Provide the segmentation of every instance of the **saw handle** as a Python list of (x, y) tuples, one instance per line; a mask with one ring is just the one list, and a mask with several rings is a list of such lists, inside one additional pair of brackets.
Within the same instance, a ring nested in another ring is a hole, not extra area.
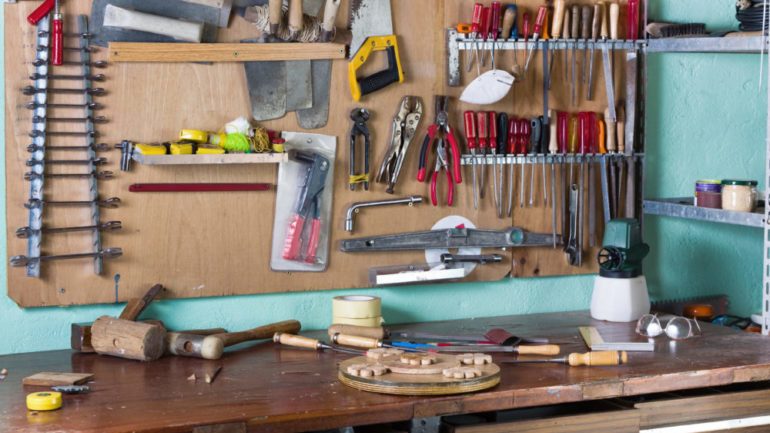
[[(349, 64), (349, 83), (352, 96), (355, 101), (360, 101), (363, 96), (375, 92), (395, 83), (404, 83), (404, 76), (400, 58), (396, 34), (387, 36), (375, 36), (367, 38), (363, 44)], [(385, 51), (388, 59), (388, 65), (387, 69), (359, 79), (357, 75), (358, 70), (366, 63), (370, 56), (374, 51)]]
[(568, 357), (568, 364), (571, 366), (611, 366), (625, 364), (628, 362), (627, 351), (597, 351), (599, 352), (575, 353), (571, 353)]
[(552, 356), (560, 354), (560, 348), (558, 345), (550, 344), (544, 345), (521, 345), (517, 346), (517, 351), (519, 355), (539, 355)]
[(310, 349), (317, 350), (321, 349), (321, 344), (319, 340), (309, 338), (297, 335), (290, 334), (278, 332), (273, 335), (273, 341), (280, 344), (293, 347)]
[(336, 334), (340, 334), (357, 336), (378, 339), (384, 339), (386, 335), (385, 329), (382, 327), (371, 327), (351, 325), (341, 324), (332, 324), (328, 329), (328, 334), (330, 338)]
[(378, 339), (365, 337), (341, 334), (336, 334), (332, 337), (332, 341), (336, 344), (347, 346), (362, 348), (371, 349), (382, 347), (381, 343)]

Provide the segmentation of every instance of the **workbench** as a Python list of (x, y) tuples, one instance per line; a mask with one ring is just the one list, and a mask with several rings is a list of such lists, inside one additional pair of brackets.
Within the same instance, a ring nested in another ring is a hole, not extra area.
[[(337, 381), (337, 364), (351, 355), (347, 355), (281, 347), (271, 342), (238, 347), (217, 362), (169, 356), (149, 364), (90, 354), (57, 351), (0, 356), (0, 368), (8, 368), (9, 375), (0, 385), (0, 431), (20, 433), (43, 432), (214, 432), (308, 431), (419, 419), (418, 427), (426, 432), (443, 416), (621, 398), (770, 380), (770, 342), (764, 337), (706, 324), (701, 337), (675, 342), (664, 336), (656, 338), (656, 352), (630, 352), (628, 365), (592, 368), (542, 364), (502, 365), (502, 381), (496, 388), (480, 393), (441, 397), (405, 397), (374, 394), (348, 388)], [(596, 326), (607, 341), (635, 340), (634, 323), (622, 324), (592, 321), (586, 311), (475, 319), (407, 325), (428, 332), (476, 333), (492, 327), (502, 327), (519, 336), (546, 337), (562, 344), (562, 353), (587, 351), (576, 327), (586, 325)], [(88, 372), (96, 374), (89, 394), (65, 396), (63, 409), (53, 412), (27, 413), (25, 395), (45, 388), (21, 386), (21, 378), (41, 371)], [(666, 418), (666, 411), (693, 419), (699, 415), (715, 417), (716, 411), (709, 404), (724, 405), (730, 392), (724, 392), (716, 401), (704, 400), (678, 408), (672, 404), (659, 405), (649, 422)], [(770, 414), (770, 394), (764, 390), (747, 391), (751, 402), (733, 406), (729, 414)], [(640, 408), (631, 408), (605, 419), (604, 427), (629, 419), (638, 426), (645, 417)], [(223, 370), (212, 384), (188, 380), (189, 375), (221, 366)], [(618, 425), (610, 430), (595, 428), (591, 430), (546, 430), (551, 431), (634, 431)], [(511, 355), (495, 355), (496, 362)], [(655, 404), (651, 397), (647, 404)]]

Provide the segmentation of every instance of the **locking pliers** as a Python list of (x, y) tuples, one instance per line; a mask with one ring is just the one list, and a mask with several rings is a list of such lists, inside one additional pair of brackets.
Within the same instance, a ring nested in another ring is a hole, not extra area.
[(408, 149), (415, 135), (423, 114), (423, 105), (421, 99), (415, 96), (406, 96), (401, 101), (398, 111), (393, 120), (391, 140), (388, 148), (384, 155), (376, 180), (379, 183), (386, 183), (387, 187), (386, 192), (392, 194), (399, 177)]

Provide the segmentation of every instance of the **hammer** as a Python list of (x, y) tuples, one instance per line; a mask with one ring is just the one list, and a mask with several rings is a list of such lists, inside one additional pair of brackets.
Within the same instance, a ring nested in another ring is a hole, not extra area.
[(263, 339), (271, 339), (276, 332), (295, 334), (299, 332), (301, 328), (300, 322), (295, 320), (289, 320), (259, 327), (245, 331), (204, 336), (185, 333), (168, 333), (166, 338), (167, 352), (175, 355), (215, 360), (220, 358), (224, 352), (224, 348), (244, 342)]
[[(121, 319), (133, 321), (140, 315), (153, 300), (164, 288), (162, 284), (156, 284), (150, 288), (142, 298), (136, 298), (129, 300), (119, 317)], [(95, 351), (91, 344), (91, 323), (73, 323), (71, 326), (71, 348), (76, 351), (84, 353), (94, 353)], [(162, 325), (162, 322), (154, 321), (151, 323), (157, 323)]]

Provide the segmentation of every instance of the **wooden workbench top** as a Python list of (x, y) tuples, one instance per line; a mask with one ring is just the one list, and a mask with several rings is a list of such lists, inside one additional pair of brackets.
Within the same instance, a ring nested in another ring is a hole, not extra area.
[[(502, 365), (502, 384), (486, 392), (449, 397), (402, 397), (373, 394), (345, 387), (336, 380), (337, 363), (349, 356), (280, 347), (268, 342), (229, 354), (219, 361), (169, 357), (148, 364), (96, 355), (75, 354), (69, 351), (53, 351), (0, 357), (0, 368), (7, 368), (10, 374), (0, 385), (0, 431), (26, 432), (190, 432), (196, 426), (227, 423), (246, 423), (250, 431), (299, 431), (405, 420), (417, 417), (476, 412), (625, 396), (755, 381), (770, 380), (770, 340), (759, 335), (742, 333), (706, 324), (702, 337), (676, 342), (658, 336), (655, 353), (631, 353), (629, 366), (591, 368), (554, 365)], [(563, 352), (586, 351), (576, 326), (597, 325), (606, 340), (615, 341), (634, 339), (634, 324), (612, 324), (594, 321), (584, 312), (501, 317), (443, 322), (407, 326), (431, 332), (476, 334), (492, 327), (503, 327), (520, 336), (546, 336), (565, 343)], [(64, 408), (54, 412), (31, 414), (25, 410), (25, 394), (46, 389), (21, 386), (21, 378), (41, 371), (90, 372), (95, 374), (90, 394), (64, 397)], [(195, 372), (199, 377), (220, 365), (224, 366), (213, 384), (186, 379)]]

